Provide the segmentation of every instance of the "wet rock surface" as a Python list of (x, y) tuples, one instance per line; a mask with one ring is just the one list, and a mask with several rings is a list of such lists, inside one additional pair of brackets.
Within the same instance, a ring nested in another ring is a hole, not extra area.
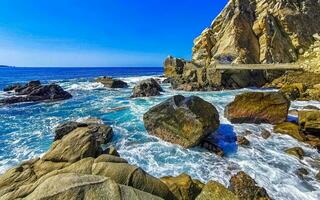
[(159, 93), (163, 91), (163, 90), (157, 81), (151, 78), (152, 79), (147, 79), (140, 82), (133, 88), (133, 94), (132, 92), (131, 98), (143, 97), (158, 96), (161, 94)]
[(121, 80), (112, 78), (110, 77), (101, 77), (96, 79), (96, 82), (102, 83), (105, 87), (110, 88), (127, 88), (128, 86), (129, 85), (125, 82)]
[(3, 89), (8, 92), (13, 92), (13, 96), (6, 98), (0, 100), (0, 104), (5, 104), (3, 105), (12, 104), (27, 102), (32, 102), (51, 101), (55, 101), (64, 100), (72, 98), (71, 94), (63, 90), (60, 86), (55, 84), (45, 85), (41, 85), (40, 81), (30, 81), (28, 84), (22, 85), (21, 84), (9, 86), (7, 88)]
[(241, 200), (254, 200), (263, 199), (268, 200), (266, 199), (271, 199), (264, 188), (258, 186), (256, 182), (248, 175), (243, 172), (240, 172), (235, 175), (231, 177), (229, 189)]
[(184, 147), (193, 147), (199, 145), (201, 141), (215, 131), (219, 126), (220, 122), (218, 112), (215, 107), (211, 104), (196, 96), (192, 96), (187, 98), (181, 95), (177, 95), (152, 108), (144, 114), (143, 118), (145, 127), (149, 133), (169, 142), (178, 144)]
[(290, 106), (290, 102), (283, 94), (275, 92), (249, 92), (236, 96), (235, 100), (226, 106), (225, 111), (225, 117), (233, 123), (257, 123), (255, 124), (266, 123), (275, 124), (283, 122), (287, 120), (288, 111)]

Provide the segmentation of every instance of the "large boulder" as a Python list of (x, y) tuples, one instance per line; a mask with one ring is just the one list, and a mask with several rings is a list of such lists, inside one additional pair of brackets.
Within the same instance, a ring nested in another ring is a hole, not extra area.
[(125, 82), (121, 80), (112, 78), (110, 77), (101, 77), (96, 79), (96, 82), (101, 83), (106, 87), (111, 88), (124, 88), (128, 87), (128, 84)]
[(182, 174), (176, 177), (169, 176), (161, 178), (162, 181), (167, 185), (170, 190), (175, 196), (177, 200), (194, 200), (200, 193), (204, 185), (204, 184), (199, 181), (200, 180), (192, 179), (189, 175), (185, 174)]
[(308, 111), (299, 111), (298, 114), (298, 119), (300, 128), (304, 133), (309, 134), (311, 134), (320, 137), (320, 111), (318, 110), (310, 110)]
[(161, 94), (159, 93), (163, 91), (163, 90), (156, 80), (155, 80), (151, 78), (149, 79), (147, 79), (140, 82), (133, 88), (133, 92), (131, 98), (142, 97), (157, 96)]
[(239, 200), (262, 200), (262, 199), (266, 200), (270, 199), (265, 189), (261, 187), (257, 186), (257, 184), (250, 176), (245, 173), (241, 171), (242, 172), (239, 172), (235, 175), (231, 177), (229, 189), (234, 193), (235, 193)]
[(233, 123), (254, 123), (258, 124), (263, 123), (267, 123), (274, 124), (281, 123), (287, 120), (288, 112), (290, 106), (290, 102), (282, 93), (272, 92), (250, 92), (239, 95), (237, 95), (234, 101), (227, 105), (225, 109), (225, 117)]
[(64, 100), (66, 99), (73, 98), (71, 94), (63, 90), (60, 86), (55, 84), (45, 85), (41, 85), (40, 81), (32, 81), (27, 84), (23, 86), (19, 85), (15, 87), (13, 86), (5, 89), (8, 91), (14, 91), (16, 95), (3, 99), (0, 100), (0, 104), (12, 104), (26, 102), (52, 101)]
[(237, 196), (232, 192), (230, 191), (220, 183), (213, 181), (209, 181), (203, 188), (201, 193), (199, 194), (195, 200), (239, 200)]
[(179, 94), (168, 99), (162, 103), (155, 106), (145, 113), (143, 117), (145, 127), (149, 133), (169, 142), (180, 145), (187, 148), (196, 146), (200, 144), (201, 140), (205, 138), (215, 131), (219, 126), (219, 114), (215, 107), (211, 104), (196, 96), (186, 97)]

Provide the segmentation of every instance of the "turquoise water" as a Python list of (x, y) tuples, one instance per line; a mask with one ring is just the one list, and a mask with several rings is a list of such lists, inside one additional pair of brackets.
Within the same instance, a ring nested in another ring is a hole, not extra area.
[[(287, 136), (273, 133), (271, 138), (265, 140), (259, 135), (263, 128), (272, 131), (272, 126), (267, 124), (257, 125), (250, 124), (234, 125), (223, 117), (224, 107), (233, 100), (236, 94), (251, 90), (247, 89), (231, 91), (213, 92), (179, 92), (170, 89), (169, 85), (163, 84), (165, 92), (158, 97), (132, 99), (128, 98), (134, 85), (140, 80), (153, 76), (158, 76), (162, 74), (162, 69), (154, 68), (144, 72), (141, 68), (135, 74), (133, 69), (129, 74), (126, 70), (114, 72), (109, 69), (85, 70), (80, 72), (75, 69), (67, 74), (61, 74), (61, 69), (56, 71), (49, 76), (46, 71), (37, 72), (38, 78), (34, 76), (34, 72), (19, 72), (25, 76), (13, 75), (18, 72), (11, 71), (11, 76), (2, 77), (4, 73), (0, 73), (0, 87), (8, 83), (37, 79), (50, 80), (47, 82), (56, 82), (75, 97), (70, 100), (52, 103), (24, 104), (0, 108), (0, 172), (4, 172), (8, 168), (18, 164), (24, 160), (41, 155), (50, 147), (54, 135), (53, 130), (59, 123), (69, 120), (77, 120), (90, 117), (97, 117), (113, 127), (115, 133), (112, 143), (118, 149), (120, 154), (132, 164), (137, 165), (156, 177), (171, 175), (177, 175), (184, 172), (205, 182), (215, 180), (227, 185), (231, 176), (241, 170), (245, 171), (255, 179), (259, 185), (263, 186), (274, 199), (320, 199), (320, 183), (316, 181), (314, 177), (320, 166), (320, 160), (317, 164), (314, 160), (320, 158), (320, 154), (315, 150)], [(201, 148), (185, 149), (178, 146), (164, 142), (157, 138), (147, 134), (143, 125), (142, 116), (149, 108), (176, 94), (182, 94), (186, 96), (197, 95), (212, 103), (218, 109), (222, 125), (218, 131), (220, 137), (219, 144), (229, 152), (227, 157), (221, 158)], [(100, 84), (94, 82), (92, 77), (111, 74), (129, 82), (130, 87), (126, 89), (106, 89)], [(250, 130), (254, 134), (247, 136), (251, 143), (249, 148), (238, 147), (228, 139), (237, 135), (241, 135), (246, 130)], [(287, 155), (283, 151), (289, 147), (301, 146), (308, 156), (301, 161)], [(294, 171), (301, 167), (306, 168), (310, 174), (303, 180), (297, 177)], [(320, 102), (294, 102), (292, 108), (299, 108), (311, 104), (320, 107)], [(122, 110), (112, 112), (112, 108), (123, 107)], [(0, 92), (0, 97), (5, 97), (6, 93)]]

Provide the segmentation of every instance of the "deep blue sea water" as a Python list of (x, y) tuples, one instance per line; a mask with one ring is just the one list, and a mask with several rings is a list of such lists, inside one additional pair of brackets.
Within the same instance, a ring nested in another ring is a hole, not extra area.
[[(184, 92), (172, 90), (168, 84), (161, 84), (165, 91), (158, 97), (130, 99), (132, 88), (138, 81), (151, 77), (160, 77), (163, 72), (162, 68), (0, 68), (0, 89), (11, 83), (24, 82), (31, 80), (40, 80), (45, 83), (55, 82), (71, 93), (74, 98), (64, 101), (49, 103), (31, 103), (0, 107), (0, 173), (24, 160), (39, 156), (48, 150), (53, 140), (53, 130), (59, 123), (69, 120), (79, 120), (90, 117), (97, 117), (113, 127), (115, 134), (112, 143), (129, 163), (137, 165), (156, 177), (171, 175), (177, 175), (184, 172), (202, 181), (216, 180), (227, 186), (231, 176), (241, 170), (252, 176), (261, 186), (265, 187), (273, 199), (292, 199), (301, 200), (320, 199), (320, 184), (314, 178), (320, 166), (320, 154), (314, 149), (287, 136), (274, 133), (267, 141), (260, 136), (262, 128), (272, 132), (272, 126), (267, 124), (258, 125), (248, 124), (236, 125), (231, 123), (223, 117), (224, 107), (234, 99), (235, 95), (255, 89), (246, 89), (230, 91), (210, 92)], [(201, 148), (184, 149), (176, 145), (164, 142), (155, 137), (148, 135), (143, 125), (142, 116), (148, 109), (175, 94), (182, 94), (186, 96), (197, 95), (213, 104), (219, 111), (222, 124), (217, 133), (220, 139), (219, 144), (229, 152), (229, 156), (221, 158)], [(94, 78), (99, 76), (110, 76), (119, 78), (129, 83), (130, 88), (122, 89), (107, 89), (100, 84), (94, 82)], [(246, 136), (252, 142), (248, 148), (238, 147), (228, 139), (238, 135), (242, 135), (245, 130), (250, 130), (253, 134)], [(302, 147), (306, 153), (306, 157), (301, 161), (284, 153), (285, 149), (297, 146)], [(293, 102), (292, 108), (299, 109), (306, 105), (314, 105), (320, 107), (320, 102)], [(294, 172), (301, 167), (306, 168), (310, 174), (304, 179), (300, 179)], [(0, 92), (0, 98), (7, 96), (6, 92)], [(121, 106), (123, 110), (113, 111), (111, 110)]]

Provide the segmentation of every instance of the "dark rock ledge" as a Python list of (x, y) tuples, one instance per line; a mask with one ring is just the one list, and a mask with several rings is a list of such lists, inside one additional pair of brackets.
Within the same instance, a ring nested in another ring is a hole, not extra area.
[(71, 94), (63, 90), (59, 85), (53, 84), (47, 85), (43, 85), (38, 81), (30, 81), (29, 83), (24, 85), (20, 84), (11, 85), (4, 88), (4, 91), (13, 93), (13, 96), (6, 98), (0, 100), (0, 104), (5, 104), (3, 105), (11, 104), (27, 102), (32, 102), (51, 101), (55, 101), (64, 100), (72, 98)]

